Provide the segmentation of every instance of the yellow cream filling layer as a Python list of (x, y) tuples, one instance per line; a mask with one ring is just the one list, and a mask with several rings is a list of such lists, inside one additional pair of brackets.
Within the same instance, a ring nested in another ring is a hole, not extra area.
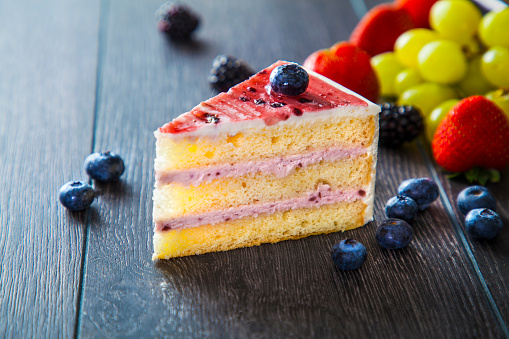
[(325, 149), (333, 145), (346, 148), (363, 147), (371, 145), (377, 125), (378, 115), (363, 117), (335, 117), (328, 119), (319, 119), (304, 123), (286, 124), (281, 124), (252, 129), (232, 135), (224, 133), (214, 137), (170, 138), (157, 131), (155, 171), (166, 171), (206, 166), (211, 164), (230, 163), (270, 158), (278, 156), (297, 154), (309, 151), (311, 147), (316, 150)]

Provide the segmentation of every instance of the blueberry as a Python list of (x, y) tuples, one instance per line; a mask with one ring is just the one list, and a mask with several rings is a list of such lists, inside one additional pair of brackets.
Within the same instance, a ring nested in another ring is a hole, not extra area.
[(92, 203), (94, 199), (95, 195), (93, 188), (89, 184), (78, 181), (70, 181), (62, 186), (59, 191), (59, 199), (62, 205), (71, 211), (77, 211), (85, 209), (89, 207)]
[(497, 213), (490, 209), (486, 208), (477, 208), (479, 209), (474, 209), (467, 213), (465, 220), (465, 224), (467, 231), (473, 238), (480, 239), (485, 239), (487, 240), (495, 238), (499, 233), (503, 227), (503, 223), (500, 217)]
[(418, 206), (416, 202), (411, 198), (404, 196), (396, 196), (389, 199), (386, 204), (385, 209), (385, 213), (388, 218), (395, 218), (402, 219), (406, 221), (410, 221), (417, 215), (418, 211)]
[(459, 193), (457, 200), (458, 207), (463, 214), (467, 214), (471, 210), (478, 208), (487, 208), (496, 211), (496, 201), (489, 190), (483, 186), (472, 186), (466, 188)]
[(270, 75), (270, 82), (271, 90), (279, 94), (294, 96), (299, 95), (305, 92), (309, 83), (309, 75), (302, 67), (294, 63), (280, 65), (273, 69)]
[(87, 174), (93, 179), (104, 182), (114, 181), (118, 179), (125, 170), (124, 163), (120, 156), (112, 152), (106, 151), (108, 152), (97, 153), (93, 153), (89, 155), (86, 159), (84, 163), (84, 167)]
[(431, 203), (437, 199), (439, 195), (438, 187), (436, 183), (432, 180), (428, 178), (412, 178), (404, 181), (399, 185), (398, 190), (398, 195), (406, 196), (412, 198), (418, 205), (420, 210), (426, 209), (429, 205)]
[(378, 226), (375, 237), (378, 243), (383, 247), (389, 249), (397, 249), (402, 248), (406, 246), (410, 243), (413, 238), (413, 232), (412, 228), (406, 221), (398, 219), (392, 218), (387, 220)]
[(367, 251), (364, 245), (356, 240), (350, 239), (345, 239), (335, 244), (332, 248), (331, 253), (332, 259), (337, 266), (341, 269), (346, 270), (351, 270), (359, 268), (365, 261), (367, 257)]

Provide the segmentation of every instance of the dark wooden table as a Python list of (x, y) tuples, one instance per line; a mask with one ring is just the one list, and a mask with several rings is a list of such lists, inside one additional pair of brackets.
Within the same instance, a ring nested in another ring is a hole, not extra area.
[[(469, 239), (455, 205), (455, 196), (467, 183), (448, 180), (434, 163), (423, 139), (397, 150), (380, 149), (375, 206), (376, 221), (352, 232), (309, 237), (301, 240), (159, 262), (151, 262), (153, 163), (155, 152), (153, 130), (213, 94), (206, 81), (213, 57), (224, 52), (244, 59), (258, 70), (281, 58), (301, 62), (312, 52), (347, 38), (360, 17), (379, 0), (268, 0), (250, 1), (188, 0), (189, 4), (202, 15), (202, 24), (193, 44), (173, 44), (156, 30), (154, 13), (162, 1), (106, 0), (25, 0), (0, 2), (0, 336), (19, 338), (86, 337), (258, 337), (439, 338), (509, 338), (509, 171), (504, 172), (502, 184), (489, 185), (498, 200), (498, 209), (506, 226), (498, 238), (488, 243)], [(403, 179), (422, 176), (432, 177), (440, 186), (440, 199), (413, 222), (415, 238), (409, 247), (395, 251), (383, 250), (374, 239), (376, 224), (383, 219), (383, 206)], [(95, 186), (99, 196), (91, 209), (78, 213), (67, 212), (57, 200), (59, 186), (73, 179), (87, 180), (81, 165), (89, 152), (111, 150), (123, 155), (127, 169), (119, 184)], [(360, 240), (369, 250), (368, 260), (361, 269), (349, 272), (337, 270), (330, 259), (330, 246), (347, 236)]]

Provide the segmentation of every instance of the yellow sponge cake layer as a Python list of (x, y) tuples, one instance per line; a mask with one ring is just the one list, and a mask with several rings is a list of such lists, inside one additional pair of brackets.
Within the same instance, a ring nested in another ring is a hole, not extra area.
[(222, 210), (238, 206), (276, 200), (283, 200), (301, 195), (307, 192), (315, 190), (318, 185), (327, 184), (334, 190), (339, 188), (344, 189), (366, 189), (372, 178), (373, 157), (367, 153), (363, 155), (334, 162), (322, 161), (304, 168), (296, 168), (288, 176), (280, 177), (270, 174), (259, 172), (243, 176), (224, 179), (217, 179), (209, 183), (203, 183), (197, 186), (190, 186), (178, 184), (170, 184), (155, 188), (154, 193), (154, 220), (157, 222), (184, 215), (214, 210)]
[(343, 203), (328, 205), (317, 208), (304, 208), (245, 218), (213, 225), (207, 225), (185, 229), (165, 231), (155, 231), (154, 236), (154, 250), (153, 259), (163, 259), (219, 251), (223, 251), (237, 248), (277, 242), (284, 240), (300, 238), (315, 234), (328, 233), (338, 231), (343, 231), (359, 227), (372, 220), (372, 216), (364, 217), (367, 205), (361, 200), (350, 203)]
[(191, 168), (214, 164), (262, 159), (284, 155), (304, 153), (311, 147), (315, 149), (322, 149), (332, 146), (350, 148), (371, 145), (376, 131), (378, 116), (364, 116), (362, 117), (335, 117), (290, 124), (281, 124), (248, 130), (231, 135), (225, 133), (212, 137), (173, 138), (157, 131), (155, 170), (160, 171)]

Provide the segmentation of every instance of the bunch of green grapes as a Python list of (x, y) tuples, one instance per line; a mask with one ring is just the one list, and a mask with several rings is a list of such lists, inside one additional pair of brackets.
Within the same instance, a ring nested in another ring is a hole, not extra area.
[(393, 52), (382, 53), (371, 58), (372, 65), (380, 81), (382, 97), (396, 98), (399, 105), (413, 105), (420, 109), (426, 122), (426, 134), (431, 141), (438, 125), (448, 112), (459, 99), (475, 95), (485, 95), (499, 105), (509, 115), (509, 7), (490, 12), (483, 16), (480, 10), (469, 0), (438, 0), (431, 9), (429, 20), (431, 29), (416, 28), (403, 33), (396, 41)]

